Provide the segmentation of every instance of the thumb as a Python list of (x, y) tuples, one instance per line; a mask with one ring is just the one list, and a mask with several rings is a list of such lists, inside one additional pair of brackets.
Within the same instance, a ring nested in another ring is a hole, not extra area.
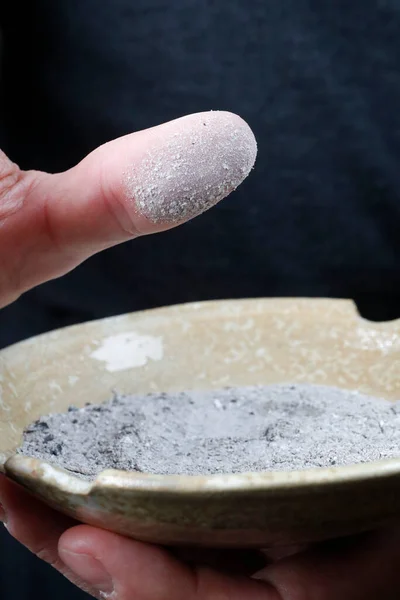
[(137, 236), (165, 230), (180, 224), (202, 213), (234, 190), (250, 172), (256, 158), (256, 142), (248, 125), (238, 116), (223, 111), (190, 115), (157, 127), (126, 136), (99, 147), (75, 167), (64, 173), (52, 175), (39, 172), (22, 172), (6, 158), (4, 154), (0, 154), (0, 306), (6, 304), (31, 287), (69, 271), (94, 253)]
[(177, 560), (161, 548), (129, 539), (116, 534), (80, 524), (64, 532), (59, 540), (58, 549), (59, 557), (68, 573), (86, 589), (90, 589), (96, 598), (106, 598), (116, 600), (281, 600), (274, 588), (269, 584), (238, 575), (229, 575), (204, 567), (191, 567)]

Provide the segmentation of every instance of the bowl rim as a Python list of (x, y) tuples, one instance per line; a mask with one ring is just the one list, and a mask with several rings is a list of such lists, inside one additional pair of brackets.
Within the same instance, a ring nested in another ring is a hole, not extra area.
[(356, 485), (362, 482), (400, 477), (400, 457), (364, 463), (333, 467), (318, 467), (310, 469), (287, 471), (254, 472), (233, 474), (194, 475), (159, 475), (107, 469), (101, 472), (92, 480), (83, 479), (64, 469), (40, 459), (14, 454), (5, 462), (5, 472), (11, 475), (41, 481), (44, 485), (81, 496), (89, 496), (99, 490), (111, 490), (120, 489), (140, 493), (184, 496), (188, 495), (207, 496), (213, 493), (229, 493), (234, 494), (296, 491), (296, 493), (309, 492), (311, 488), (328, 491), (331, 487)]

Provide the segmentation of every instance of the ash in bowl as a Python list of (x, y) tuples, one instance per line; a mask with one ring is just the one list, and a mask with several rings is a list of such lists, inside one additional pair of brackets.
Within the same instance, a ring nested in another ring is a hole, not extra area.
[(23, 442), (18, 452), (27, 456), (40, 458), (87, 479), (92, 479), (100, 472), (108, 468), (147, 473), (201, 475), (286, 470), (345, 465), (396, 457), (400, 456), (400, 403), (395, 403), (332, 387), (305, 385), (273, 385), (214, 390), (127, 396), (116, 396), (102, 405), (88, 405), (80, 409), (72, 407), (65, 413), (42, 417), (25, 430)]

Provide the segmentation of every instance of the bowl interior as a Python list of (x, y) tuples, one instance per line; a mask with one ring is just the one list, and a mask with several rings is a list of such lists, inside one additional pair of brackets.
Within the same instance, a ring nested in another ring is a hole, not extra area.
[(0, 465), (13, 454), (21, 440), (23, 429), (41, 415), (65, 410), (71, 404), (80, 407), (87, 402), (97, 403), (108, 399), (114, 390), (123, 393), (137, 393), (287, 382), (303, 382), (337, 386), (394, 400), (400, 398), (400, 321), (374, 323), (363, 320), (358, 314), (352, 302), (327, 300), (262, 299), (258, 300), (226, 301), (191, 304), (110, 318), (52, 332), (15, 345), (0, 352)]

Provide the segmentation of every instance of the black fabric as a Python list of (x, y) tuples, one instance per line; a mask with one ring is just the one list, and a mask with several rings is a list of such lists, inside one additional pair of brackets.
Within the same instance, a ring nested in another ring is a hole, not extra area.
[[(229, 297), (292, 295), (348, 297), (355, 298), (363, 314), (377, 320), (400, 317), (400, 0), (228, 0), (57, 0), (13, 1), (0, 7), (4, 41), (1, 126), (2, 146), (22, 167), (56, 171), (68, 168), (101, 143), (131, 131), (141, 129), (190, 112), (211, 109), (233, 110), (249, 121), (259, 141), (257, 169), (235, 195), (210, 212), (175, 231), (135, 241), (96, 256), (67, 276), (34, 290), (0, 313), (0, 346), (57, 326), (122, 312), (187, 301)], [(19, 598), (34, 598), (36, 593), (29, 584)], [(4, 588), (8, 574), (0, 570), (0, 581)]]

